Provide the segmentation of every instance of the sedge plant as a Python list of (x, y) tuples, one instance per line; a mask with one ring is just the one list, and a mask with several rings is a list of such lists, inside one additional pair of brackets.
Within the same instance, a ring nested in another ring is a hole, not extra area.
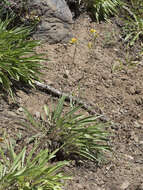
[(122, 21), (124, 21), (124, 25), (122, 29), (123, 30), (123, 34), (125, 42), (129, 43), (127, 44), (131, 46), (133, 46), (134, 45), (136, 41), (142, 40), (143, 36), (143, 15), (142, 17), (143, 13), (143, 2), (140, 1), (140, 4), (138, 5), (139, 0), (138, 2), (137, 0), (135, 4), (135, 1), (132, 1), (132, 7), (129, 12), (131, 14), (127, 14), (125, 19)]
[(102, 20), (107, 20), (112, 16), (116, 15), (118, 12), (118, 7), (121, 7), (123, 4), (124, 3), (120, 0), (82, 0), (85, 4), (88, 9), (92, 15), (98, 22)]
[(5, 152), (1, 147), (0, 150), (0, 190), (62, 190), (63, 184), (64, 183), (60, 181), (64, 181), (66, 179), (70, 179), (70, 177), (64, 175), (61, 169), (66, 165), (69, 163), (67, 161), (57, 162), (53, 164), (49, 161), (54, 158), (56, 153), (58, 150), (53, 151), (55, 152), (49, 153), (48, 149), (44, 150), (36, 151), (38, 147), (38, 146), (37, 142), (32, 149), (27, 153), (26, 147), (25, 147), (18, 153), (15, 152), (15, 149), (12, 144), (10, 140), (5, 140), (7, 151)]
[[(99, 116), (87, 116), (80, 114), (75, 113), (82, 107), (80, 106), (71, 108), (71, 110), (63, 115), (64, 103), (64, 101), (66, 97), (62, 97), (59, 101), (57, 105), (54, 110), (50, 112), (50, 111), (47, 105), (44, 106), (45, 113), (46, 117), (46, 119), (42, 118), (41, 124), (35, 120), (29, 112), (25, 109), (25, 112), (27, 116), (27, 118), (30, 122), (33, 127), (34, 124), (35, 128), (41, 129), (44, 132), (46, 136), (47, 142), (50, 142), (51, 146), (52, 147), (56, 142), (60, 148), (60, 154), (62, 158), (76, 158), (79, 157), (79, 159), (84, 160), (99, 161), (103, 152), (108, 151), (110, 151), (110, 147), (108, 143), (108, 136), (109, 136), (108, 132), (107, 132), (104, 127), (108, 125), (107, 124), (99, 122), (98, 119)], [(29, 124), (25, 124), (26, 127)], [(59, 161), (61, 158), (58, 158)]]
[(3, 90), (7, 92), (11, 95), (13, 96), (13, 92), (12, 87), (15, 83), (16, 82), (24, 82), (24, 83), (29, 85), (34, 86), (34, 80), (40, 80), (41, 70), (43, 67), (41, 63), (40, 65), (40, 61), (44, 60), (39, 53), (37, 55), (34, 49), (36, 46), (40, 45), (40, 42), (33, 40), (29, 39), (29, 37), (31, 30), (29, 27), (24, 27), (22, 26), (9, 29), (9, 25), (11, 21), (11, 19), (7, 19), (3, 21), (1, 19), (0, 22), (0, 85)]

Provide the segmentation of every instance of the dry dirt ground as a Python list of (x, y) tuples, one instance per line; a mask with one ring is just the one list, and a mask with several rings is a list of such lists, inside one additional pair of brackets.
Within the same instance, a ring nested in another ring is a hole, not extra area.
[[(45, 71), (44, 82), (60, 90), (77, 96), (82, 99), (93, 104), (98, 107), (101, 113), (105, 115), (114, 123), (108, 130), (114, 134), (110, 142), (114, 152), (108, 157), (106, 163), (98, 167), (93, 163), (87, 163), (86, 165), (76, 166), (74, 164), (64, 170), (73, 175), (73, 180), (67, 182), (64, 188), (66, 190), (143, 190), (143, 62), (142, 58), (137, 56), (139, 49), (137, 48), (127, 53), (125, 46), (122, 41), (120, 33), (120, 29), (115, 19), (109, 23), (102, 23), (100, 24), (94, 23), (85, 15), (78, 18), (73, 26), (73, 36), (78, 39), (77, 45), (65, 44), (57, 44), (53, 45), (45, 44), (36, 50), (39, 52), (44, 52), (49, 60), (44, 64), (49, 68)], [(18, 117), (22, 117), (21, 109), (13, 104), (9, 104), (1, 98), (0, 111), (2, 117), (0, 118), (1, 128), (6, 130), (14, 139), (18, 138), (15, 134), (22, 133), (23, 137), (27, 133), (24, 129), (14, 124)], [(50, 94), (37, 90), (33, 90), (29, 93), (27, 93), (22, 90), (18, 90), (17, 95), (18, 95), (17, 100), (19, 102), (19, 106), (25, 106), (31, 113), (36, 114), (42, 111), (43, 104), (48, 104), (50, 106), (56, 100)], [(89, 48), (87, 44), (92, 38), (89, 31), (91, 28), (95, 28), (98, 34), (95, 44), (92, 48)]]

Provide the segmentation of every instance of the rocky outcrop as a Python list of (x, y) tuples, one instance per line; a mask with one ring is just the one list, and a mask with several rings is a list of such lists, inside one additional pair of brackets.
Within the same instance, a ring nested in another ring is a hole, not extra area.
[(34, 35), (35, 38), (38, 39), (46, 41), (50, 43), (64, 42), (69, 40), (71, 37), (71, 31), (70, 33), (71, 24), (73, 23), (72, 16), (71, 12), (65, 0), (31, 0), (33, 1), (29, 1), (28, 4), (29, 12), (32, 13), (34, 12), (34, 15), (38, 17), (40, 20), (39, 25), (38, 23), (37, 29)]
[[(2, 7), (1, 15), (0, 16), (4, 15), (4, 17), (7, 13), (7, 12), (11, 13), (12, 12), (19, 16), (16, 17), (16, 22), (23, 22), (27, 25), (31, 22), (31, 18), (36, 18), (37, 18), (41, 21), (37, 23), (37, 27), (34, 34), (34, 38), (45, 41), (46, 42), (52, 43), (63, 42), (68, 41), (71, 36), (71, 25), (73, 22), (72, 18), (72, 14), (67, 4), (66, 0), (25, 0), (27, 1), (19, 0), (12, 0), (10, 1), (4, 1), (0, 2), (0, 7)], [(32, 23), (34, 20), (32, 19)]]

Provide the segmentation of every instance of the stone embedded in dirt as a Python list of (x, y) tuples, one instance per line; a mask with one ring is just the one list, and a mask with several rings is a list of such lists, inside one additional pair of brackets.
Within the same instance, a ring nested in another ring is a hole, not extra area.
[(138, 120), (138, 123), (143, 126), (143, 120)]
[(122, 76), (121, 79), (123, 81), (129, 80), (130, 79), (126, 76)]
[(138, 95), (135, 99), (136, 104), (138, 105), (142, 105), (143, 103), (143, 98), (139, 96)]
[(129, 90), (130, 94), (133, 94), (131, 95), (135, 94), (136, 90), (132, 85)]
[(23, 112), (24, 111), (22, 107), (20, 107), (16, 110), (19, 112)]
[(137, 122), (136, 120), (134, 123), (134, 127), (140, 129), (141, 129), (141, 125), (139, 121)]
[(35, 113), (35, 117), (39, 119), (40, 119), (41, 115), (41, 113), (37, 111)]
[(63, 77), (67, 79), (68, 77), (69, 79), (69, 74), (70, 74), (69, 70), (65, 70), (65, 74), (64, 72)]
[(139, 141), (139, 145), (143, 145), (143, 141)]
[(107, 80), (104, 84), (105, 87), (108, 88), (110, 87), (111, 81), (112, 80)]
[(121, 190), (123, 190), (127, 189), (130, 184), (128, 181), (124, 181), (120, 187)]
[(139, 142), (139, 138), (135, 133), (134, 131), (131, 131), (131, 135), (130, 139), (131, 139), (138, 143)]
[(130, 155), (124, 154), (124, 157), (128, 160), (133, 160), (135, 159), (131, 156)]
[(70, 30), (72, 22), (73, 24), (72, 16), (71, 12), (65, 0), (33, 0), (28, 2), (28, 5), (30, 12), (34, 12), (37, 17), (40, 18), (40, 21), (37, 27), (37, 29), (34, 35), (35, 38), (41, 40), (42, 40), (45, 42), (53, 43), (62, 42), (68, 41), (71, 37), (71, 32)]
[(136, 94), (140, 94), (141, 92), (141, 91), (140, 87), (136, 86), (131, 86), (129, 89), (127, 86), (127, 92), (132, 95)]
[(111, 74), (107, 72), (103, 72), (101, 75), (101, 76), (103, 80), (107, 80), (111, 78)]
[(119, 79), (113, 79), (112, 84), (114, 86), (120, 86), (121, 84), (121, 80)]
[(136, 86), (135, 94), (136, 92), (136, 94), (140, 94), (142, 91), (140, 87)]

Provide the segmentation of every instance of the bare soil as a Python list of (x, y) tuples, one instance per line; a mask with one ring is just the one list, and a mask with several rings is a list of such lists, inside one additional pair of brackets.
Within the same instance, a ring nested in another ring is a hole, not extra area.
[[(139, 51), (138, 45), (133, 50), (127, 51), (126, 47), (122, 40), (120, 28), (117, 24), (118, 20), (114, 19), (109, 23), (104, 22), (99, 24), (92, 22), (87, 15), (81, 15), (75, 22), (73, 26), (73, 36), (78, 39), (77, 45), (71, 44), (57, 44), (53, 45), (45, 44), (41, 47), (37, 48), (37, 52), (44, 52), (49, 61), (43, 63), (49, 68), (45, 71), (44, 82), (64, 92), (72, 94), (93, 104), (100, 109), (98, 111), (108, 117), (113, 124), (108, 130), (113, 133), (110, 142), (113, 149), (113, 153), (107, 156), (107, 162), (99, 166), (93, 163), (86, 163), (85, 165), (77, 166), (73, 163), (70, 167), (65, 168), (66, 172), (73, 175), (73, 180), (66, 182), (64, 190), (143, 190), (143, 61), (142, 57), (137, 56)], [(25, 92), (22, 88), (17, 91), (17, 101), (19, 106), (6, 101), (2, 98), (0, 100), (0, 116), (1, 130), (0, 135), (3, 135), (4, 130), (17, 142), (20, 134), (22, 139), (25, 144), (25, 137), (30, 136), (30, 132), (16, 123), (17, 120), (24, 117), (21, 107), (24, 106), (33, 114), (37, 116), (42, 110), (44, 104), (52, 105), (57, 99), (48, 93), (37, 90), (33, 90)], [(90, 31), (91, 28), (95, 28), (98, 34), (95, 44), (92, 48), (88, 48), (88, 42), (92, 41)]]

